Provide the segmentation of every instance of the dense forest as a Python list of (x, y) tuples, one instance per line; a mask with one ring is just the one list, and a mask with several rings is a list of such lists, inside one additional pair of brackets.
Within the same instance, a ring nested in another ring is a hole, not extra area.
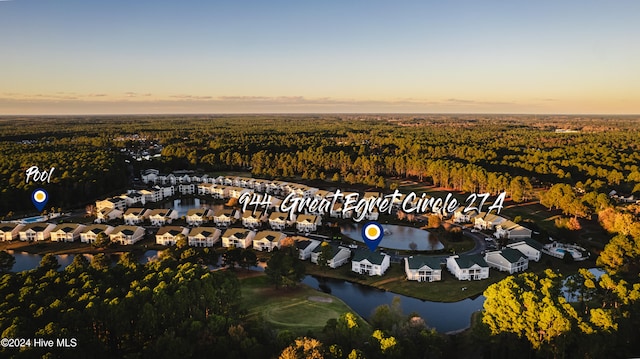
[[(394, 188), (398, 179), (413, 178), (447, 188), (473, 192), (498, 192), (507, 189), (516, 201), (532, 199), (534, 187), (565, 183), (583, 192), (601, 193), (615, 189), (622, 193), (640, 193), (640, 127), (636, 118), (625, 117), (607, 118), (586, 117), (468, 116), (271, 116), (242, 116), (83, 118), (17, 118), (0, 120), (0, 194), (0, 214), (30, 208), (28, 198), (36, 183), (25, 184), (24, 171), (34, 164), (44, 169), (56, 167), (52, 182), (46, 185), (54, 207), (79, 207), (111, 192), (124, 189), (143, 167), (153, 167), (168, 172), (178, 169), (190, 169), (206, 172), (237, 169), (250, 170), (255, 177), (321, 179), (351, 184), (360, 183), (372, 186)], [(147, 150), (152, 143), (162, 145), (161, 158), (153, 161), (136, 162), (130, 154)]]
[[(140, 266), (132, 255), (124, 255), (114, 267), (100, 254), (88, 262), (78, 255), (74, 263), (61, 272), (52, 256), (45, 256), (38, 270), (3, 274), (0, 279), (0, 329), (4, 337), (63, 336), (76, 337), (81, 345), (68, 353), (80, 357), (162, 357), (283, 358), (484, 357), (507, 358), (516, 356), (567, 358), (625, 357), (639, 355), (637, 328), (640, 324), (640, 206), (615, 204), (607, 193), (613, 190), (625, 195), (640, 195), (640, 121), (633, 117), (511, 116), (379, 115), (238, 116), (50, 118), (0, 118), (0, 217), (31, 208), (30, 193), (37, 185), (49, 190), (51, 207), (75, 208), (129, 188), (142, 169), (155, 168), (165, 172), (181, 169), (209, 172), (235, 170), (250, 171), (255, 177), (319, 180), (391, 189), (405, 179), (468, 192), (496, 192), (506, 190), (514, 202), (535, 200), (550, 210), (557, 209), (575, 221), (592, 218), (591, 224), (608, 233), (596, 263), (606, 272), (598, 277), (586, 270), (567, 276), (553, 271), (512, 275), (486, 289), (484, 311), (471, 330), (456, 336), (439, 335), (414, 315), (402, 313), (400, 302), (378, 308), (366, 324), (349, 312), (327, 322), (323, 331), (298, 338), (289, 332), (278, 332), (259, 319), (247, 317), (241, 308), (241, 283), (232, 271), (211, 272), (197, 264), (195, 249), (169, 250), (162, 260)], [(283, 251), (271, 262), (268, 274), (279, 287), (295, 286), (303, 274), (285, 266), (297, 263)], [(25, 170), (35, 164), (41, 169), (56, 168), (50, 184), (25, 183)], [(34, 348), (20, 351), (5, 349), (3, 353), (21, 357), (56, 357), (61, 352)], [(247, 266), (257, 259), (249, 253), (228, 251), (223, 261)], [(137, 156), (161, 148), (161, 158), (137, 161)]]

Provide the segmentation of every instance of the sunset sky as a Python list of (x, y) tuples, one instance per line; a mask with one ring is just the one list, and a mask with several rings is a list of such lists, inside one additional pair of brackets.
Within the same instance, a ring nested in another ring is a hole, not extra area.
[(190, 1), (138, 0), (132, 1), (0, 0), (0, 114), (50, 114), (328, 112), (530, 113), (567, 113), (640, 114), (640, 1), (378, 1)]

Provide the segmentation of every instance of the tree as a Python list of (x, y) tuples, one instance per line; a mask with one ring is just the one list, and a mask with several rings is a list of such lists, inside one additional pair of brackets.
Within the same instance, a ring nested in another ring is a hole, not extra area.
[(110, 241), (110, 237), (105, 233), (104, 232), (100, 232), (100, 233), (96, 235), (96, 239), (92, 245), (96, 248), (106, 248), (110, 246), (112, 242)]
[(385, 304), (379, 306), (375, 308), (370, 318), (370, 323), (374, 328), (381, 329), (387, 331), (391, 331), (395, 327), (399, 325), (404, 319), (404, 317), (401, 306), (401, 300), (399, 296), (394, 296), (391, 305)]
[(89, 266), (89, 262), (86, 257), (82, 254), (76, 254), (72, 262), (65, 270), (67, 271), (76, 272), (80, 272), (85, 271), (88, 267)]
[(322, 343), (316, 339), (307, 337), (303, 337), (295, 340), (295, 342), (288, 347), (283, 350), (279, 357), (281, 359), (324, 359), (324, 348)]
[(321, 244), (320, 252), (318, 256), (317, 264), (324, 270), (329, 267), (329, 261), (332, 259), (333, 249), (332, 247), (328, 242), (324, 241)]
[(433, 228), (431, 229), (439, 228), (441, 224), (442, 220), (441, 219), (438, 215), (429, 215), (428, 218), (428, 228)]
[(110, 259), (103, 253), (99, 253), (95, 255), (94, 255), (90, 263), (90, 267), (94, 269), (102, 271), (108, 269), (110, 265)]
[(565, 299), (561, 294), (562, 278), (548, 268), (541, 277), (533, 273), (524, 273), (517, 276), (511, 276), (488, 287), (484, 294), (486, 298), (484, 305), (483, 323), (487, 325), (492, 335), (510, 333), (526, 338), (535, 350), (550, 350), (555, 356), (566, 350), (569, 334), (590, 334), (594, 332), (594, 328), (589, 324), (589, 318), (583, 318)]
[(0, 272), (4, 273), (7, 272), (11, 271), (16, 261), (14, 256), (13, 256), (3, 249), (1, 252), (0, 250)]
[(181, 233), (177, 235), (176, 236), (176, 246), (178, 249), (182, 249), (188, 246), (188, 237)]
[(247, 248), (247, 249), (242, 250), (240, 263), (241, 267), (245, 268), (245, 270), (249, 270), (249, 268), (253, 266), (257, 266), (257, 257), (254, 251), (250, 249)]
[(298, 258), (298, 253), (295, 247), (285, 247), (273, 254), (266, 267), (265, 272), (269, 279), (274, 285), (276, 289), (282, 287), (294, 287), (305, 277), (305, 268), (303, 263)]
[(223, 255), (223, 259), (224, 265), (228, 267), (229, 269), (234, 270), (236, 265), (240, 263), (242, 259), (242, 253), (240, 248), (232, 247), (233, 248), (228, 248), (228, 249)]
[(42, 258), (39, 264), (39, 268), (45, 271), (53, 270), (57, 270), (60, 266), (56, 256), (55, 255), (51, 253), (46, 253)]

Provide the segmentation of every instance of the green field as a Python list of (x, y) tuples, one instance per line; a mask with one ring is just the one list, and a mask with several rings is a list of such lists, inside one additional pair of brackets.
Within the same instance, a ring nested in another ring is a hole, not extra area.
[(304, 335), (310, 330), (314, 332), (321, 331), (328, 319), (337, 318), (344, 313), (354, 311), (338, 298), (318, 291), (303, 285), (293, 289), (275, 289), (265, 275), (254, 277), (246, 278), (241, 281), (243, 304), (250, 318), (260, 316), (267, 322), (277, 329), (290, 331), (298, 335)]

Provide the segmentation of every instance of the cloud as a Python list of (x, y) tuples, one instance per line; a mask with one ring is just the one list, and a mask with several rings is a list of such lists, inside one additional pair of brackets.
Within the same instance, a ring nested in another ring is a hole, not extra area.
[(224, 95), (220, 96), (193, 94), (170, 94), (161, 96), (131, 91), (112, 94), (99, 92), (93, 93), (71, 95), (71, 93), (35, 94), (3, 93), (0, 97), (0, 114), (135, 114), (174, 113), (179, 114), (200, 113), (391, 113), (548, 113), (543, 104), (532, 99), (530, 103), (484, 101), (472, 99), (449, 98), (441, 99), (402, 98), (384, 99), (366, 99), (294, 96), (250, 96)]

